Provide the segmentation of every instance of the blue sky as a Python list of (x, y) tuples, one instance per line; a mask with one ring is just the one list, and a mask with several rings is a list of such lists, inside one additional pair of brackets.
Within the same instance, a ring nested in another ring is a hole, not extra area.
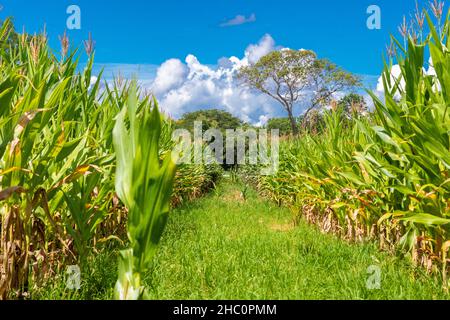
[[(126, 77), (139, 77), (142, 86), (155, 94), (164, 110), (176, 118), (185, 112), (207, 108), (222, 108), (249, 122), (263, 124), (269, 117), (284, 116), (283, 110), (270, 98), (246, 89), (236, 83), (234, 75), (237, 67), (281, 47), (313, 50), (322, 58), (327, 58), (349, 71), (363, 76), (366, 88), (375, 89), (382, 67), (382, 58), (391, 33), (396, 34), (403, 16), (412, 13), (415, 7), (415, 0), (275, 0), (165, 0), (161, 1), (147, 0), (110, 1), (104, 0), (0, 0), (0, 18), (13, 15), (16, 27), (20, 32), (23, 26), (28, 33), (40, 32), (45, 24), (52, 48), (59, 52), (58, 35), (63, 35), (69, 15), (65, 12), (69, 5), (78, 5), (81, 10), (81, 29), (68, 31), (72, 46), (82, 47), (82, 42), (91, 32), (96, 43), (96, 73), (104, 68), (107, 79), (120, 73)], [(368, 30), (366, 23), (369, 16), (366, 11), (370, 5), (378, 5), (381, 10), (381, 30)], [(307, 103), (307, 97), (299, 105), (295, 113), (300, 114)], [(419, 0), (419, 6), (424, 7), (427, 1)], [(82, 54), (81, 61), (86, 60), (86, 55)]]
[[(184, 59), (188, 53), (195, 54), (204, 64), (215, 64), (220, 57), (241, 54), (247, 45), (256, 41), (268, 32), (277, 43), (290, 48), (305, 48), (315, 50), (320, 56), (329, 58), (338, 64), (353, 72), (363, 74), (378, 74), (382, 65), (380, 58), (390, 33), (394, 32), (401, 21), (402, 15), (413, 10), (415, 0), (323, 0), (319, 1), (295, 0), (167, 0), (163, 1), (143, 0), (113, 1), (99, 0), (42, 0), (38, 1), (22, 0), (0, 0), (3, 7), (2, 16), (13, 15), (19, 30), (24, 25), (29, 32), (39, 31), (45, 23), (53, 45), (58, 48), (57, 35), (64, 31), (67, 17), (66, 8), (71, 4), (79, 5), (82, 11), (82, 30), (68, 32), (75, 44), (80, 45), (82, 39), (91, 31), (97, 43), (97, 61), (105, 63), (160, 64), (170, 57)], [(378, 4), (382, 11), (382, 30), (370, 30), (366, 28), (366, 8), (372, 4)], [(221, 27), (222, 23), (238, 15), (248, 16), (255, 14), (256, 21), (237, 26)]]

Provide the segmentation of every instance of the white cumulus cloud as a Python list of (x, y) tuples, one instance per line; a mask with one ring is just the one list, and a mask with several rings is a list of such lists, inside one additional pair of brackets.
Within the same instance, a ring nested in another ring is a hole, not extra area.
[(249, 45), (245, 52), (245, 58), (247, 63), (253, 64), (257, 62), (261, 58), (271, 52), (275, 50), (275, 42), (273, 38), (269, 35), (267, 34), (258, 42), (260, 43), (256, 44)]
[(187, 56), (184, 63), (178, 60), (169, 60), (162, 64), (158, 70), (153, 91), (160, 102), (161, 107), (168, 113), (174, 117), (179, 117), (184, 113), (200, 109), (219, 108), (226, 110), (246, 121), (253, 123), (260, 123), (261, 119), (282, 114), (280, 108), (272, 101), (265, 96), (240, 85), (236, 80), (236, 73), (241, 67), (257, 61), (258, 59), (276, 49), (275, 42), (270, 35), (266, 35), (256, 44), (249, 45), (245, 51), (243, 58), (232, 57), (228, 58), (221, 58), (218, 62), (217, 66), (213, 67), (203, 64), (192, 54)]
[(156, 77), (153, 84), (152, 90), (155, 95), (166, 92), (179, 86), (184, 82), (187, 74), (187, 68), (180, 60), (176, 59), (169, 59), (160, 66), (157, 71)]

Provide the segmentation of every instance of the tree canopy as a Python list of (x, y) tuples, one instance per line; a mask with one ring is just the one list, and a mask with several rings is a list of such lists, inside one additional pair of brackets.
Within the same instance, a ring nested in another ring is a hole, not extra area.
[(278, 129), (281, 136), (292, 135), (292, 130), (289, 118), (285, 117), (286, 118), (272, 118), (268, 120), (265, 126), (265, 128), (269, 130)]
[(263, 57), (255, 64), (242, 67), (239, 71), (237, 76), (242, 82), (255, 89), (271, 97), (280, 103), (287, 112), (293, 134), (298, 134), (298, 126), (294, 116), (294, 107), (301, 100), (308, 99), (307, 108), (305, 114), (306, 119), (311, 111), (311, 110), (329, 104), (334, 93), (360, 85), (360, 80), (355, 76), (347, 72), (326, 59), (319, 59), (314, 51), (306, 50), (295, 50), (285, 49), (278, 51), (274, 51)]
[(186, 129), (193, 132), (195, 121), (202, 121), (203, 131), (205, 131), (211, 128), (215, 128), (223, 130), (228, 129), (236, 129), (242, 127), (245, 123), (241, 120), (230, 113), (226, 111), (217, 109), (211, 109), (207, 110), (202, 110), (186, 113), (176, 122), (176, 127)]
[(352, 116), (362, 114), (368, 111), (367, 109), (367, 105), (365, 101), (363, 96), (354, 93), (350, 93), (345, 96), (338, 101), (338, 106), (343, 108), (344, 110), (344, 114), (349, 118), (354, 117)]

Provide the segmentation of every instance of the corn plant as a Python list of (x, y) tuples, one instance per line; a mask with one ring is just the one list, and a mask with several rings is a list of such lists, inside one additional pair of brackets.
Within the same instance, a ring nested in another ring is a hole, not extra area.
[[(27, 290), (29, 269), (33, 270), (32, 275), (41, 278), (51, 269), (63, 265), (65, 261), (72, 263), (86, 258), (96, 232), (97, 221), (89, 219), (90, 226), (78, 218), (82, 212), (102, 220), (107, 216), (99, 213), (108, 199), (98, 199), (102, 204), (94, 204), (95, 192), (88, 194), (78, 187), (79, 179), (87, 179), (93, 172), (98, 178), (92, 190), (100, 190), (105, 186), (112, 168), (111, 141), (108, 146), (108, 126), (116, 113), (109, 105), (99, 100), (99, 82), (90, 84), (93, 55), (82, 73), (77, 73), (77, 64), (72, 54), (60, 61), (49, 51), (45, 35), (31, 36), (24, 34), (19, 36), (19, 42), (1, 51), (0, 90), (0, 190), (0, 215), (2, 219), (1, 255), (2, 275), (0, 282), (0, 297), (5, 298), (8, 292), (16, 289), (19, 295)], [(73, 209), (77, 207), (82, 208), (90, 207), (90, 212)], [(60, 255), (57, 261), (51, 261), (50, 256)], [(73, 203), (77, 198), (85, 207)], [(96, 121), (90, 123), (88, 115), (92, 116)], [(74, 240), (76, 249), (71, 248)], [(6, 21), (4, 26), (10, 28)]]
[[(386, 66), (383, 73), (385, 93), (384, 101), (371, 93), (375, 106), (374, 112), (370, 115), (342, 122), (342, 112), (339, 108), (326, 111), (324, 115), (325, 127), (322, 134), (314, 135), (306, 133), (297, 140), (284, 142), (281, 147), (280, 170), (275, 177), (261, 177), (260, 188), (279, 203), (286, 203), (310, 221), (319, 225), (324, 231), (337, 233), (350, 240), (379, 239), (381, 247), (385, 249), (400, 249), (416, 262), (434, 270), (441, 264), (445, 285), (448, 262), (448, 250), (450, 246), (450, 109), (450, 65), (449, 14), (440, 32), (428, 15), (424, 14), (427, 18), (430, 35), (420, 43), (414, 38), (407, 39), (407, 49), (394, 39), (400, 53), (396, 59), (401, 71), (399, 78), (391, 78), (392, 60)], [(425, 73), (426, 49), (431, 57), (430, 64), (434, 72)]]
[[(450, 211), (448, 200), (450, 196), (450, 118), (449, 112), (450, 94), (450, 58), (449, 21), (448, 14), (442, 33), (438, 32), (430, 17), (426, 13), (430, 35), (424, 43), (416, 43), (411, 37), (408, 42), (408, 49), (398, 46), (405, 56), (398, 57), (401, 73), (400, 78), (392, 80), (386, 68), (383, 78), (386, 91), (385, 104), (375, 97), (377, 114), (381, 127), (374, 128), (378, 136), (384, 143), (384, 160), (395, 165), (385, 169), (392, 171), (393, 179), (390, 186), (393, 193), (397, 193), (401, 199), (401, 205), (392, 204), (392, 212), (386, 214), (382, 219), (394, 216), (405, 223), (407, 231), (402, 240), (405, 247), (412, 250), (416, 244), (417, 238), (421, 236), (422, 245), (430, 250), (429, 254), (446, 264), (446, 252), (450, 243), (449, 238)], [(431, 59), (431, 66), (434, 70), (434, 74), (424, 74), (425, 48), (429, 48)], [(398, 102), (395, 95), (398, 91), (402, 97)], [(400, 85), (404, 80), (405, 86)]]
[[(169, 151), (160, 162), (160, 145), (162, 121), (156, 102), (151, 111), (149, 106), (144, 106), (143, 111), (137, 115), (138, 105), (135, 86), (128, 97), (128, 105), (120, 113), (117, 118), (113, 134), (117, 160), (116, 179), (116, 191), (119, 197), (128, 209), (128, 236), (130, 243), (130, 248), (121, 251), (119, 259), (119, 276), (115, 288), (115, 298), (123, 300), (143, 298), (144, 290), (141, 280), (141, 276), (148, 268), (157, 248), (168, 218), (170, 201), (176, 168)], [(127, 130), (126, 114), (128, 116), (129, 128)]]
[[(114, 119), (123, 110), (130, 110), (127, 105), (132, 93), (132, 83), (118, 78), (101, 87), (102, 73), (98, 75), (97, 81), (91, 82), (94, 59), (93, 46), (89, 45), (87, 64), (81, 70), (76, 51), (70, 51), (67, 35), (62, 38), (62, 56), (56, 56), (49, 47), (45, 34), (32, 35), (15, 33), (11, 20), (7, 19), (0, 27), (0, 299), (24, 296), (32, 286), (41, 286), (55, 273), (63, 272), (67, 264), (79, 264), (82, 271), (87, 272), (88, 262), (107, 240), (114, 239), (121, 243), (126, 240), (125, 229), (129, 210), (133, 212), (130, 216), (137, 220), (140, 204), (133, 197), (142, 199), (149, 194), (157, 194), (158, 171), (146, 172), (144, 178), (140, 176), (139, 162), (134, 160), (133, 181), (119, 194), (134, 195), (121, 202), (115, 193), (114, 182), (116, 163), (113, 140)], [(132, 129), (133, 134), (141, 132), (133, 147), (133, 159), (145, 159), (140, 163), (152, 169), (156, 168), (156, 161), (148, 156), (147, 145), (155, 146), (159, 139), (158, 157), (168, 159), (172, 145), (172, 120), (166, 119), (160, 122), (159, 129), (153, 126), (155, 115), (149, 109), (153, 103), (149, 96), (144, 96), (134, 110), (136, 117), (125, 116), (128, 125), (137, 123), (141, 129)], [(202, 165), (186, 165), (177, 175), (177, 186), (172, 195), (169, 187), (164, 189), (174, 205), (207, 191), (217, 177), (216, 171)], [(128, 223), (136, 253), (152, 250), (152, 240), (145, 242), (146, 230), (140, 228), (135, 219)], [(145, 210), (146, 217), (165, 217), (166, 207), (161, 203), (156, 206), (154, 215)], [(148, 261), (143, 253), (135, 270), (141, 271)], [(140, 188), (128, 189), (135, 184), (140, 179)], [(129, 179), (119, 173), (120, 182)], [(148, 182), (156, 179), (156, 184)], [(159, 219), (153, 225), (159, 225)]]

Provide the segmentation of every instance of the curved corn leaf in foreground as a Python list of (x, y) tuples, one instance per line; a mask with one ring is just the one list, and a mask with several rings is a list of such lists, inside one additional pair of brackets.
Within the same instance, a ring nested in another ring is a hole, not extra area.
[(127, 231), (130, 242), (130, 248), (122, 251), (119, 257), (119, 277), (115, 289), (115, 297), (122, 300), (129, 299), (137, 299), (143, 296), (144, 290), (141, 284), (141, 274), (146, 271), (154, 255), (167, 221), (173, 184), (176, 171), (176, 165), (172, 160), (171, 153), (166, 154), (164, 159), (160, 162), (159, 153), (159, 146), (161, 135), (162, 120), (155, 101), (152, 111), (146, 108), (138, 114), (138, 103), (136, 90), (133, 86), (128, 99), (128, 106), (119, 113), (113, 133), (114, 145), (117, 158), (117, 167), (115, 184), (117, 194), (126, 206), (129, 212)]

